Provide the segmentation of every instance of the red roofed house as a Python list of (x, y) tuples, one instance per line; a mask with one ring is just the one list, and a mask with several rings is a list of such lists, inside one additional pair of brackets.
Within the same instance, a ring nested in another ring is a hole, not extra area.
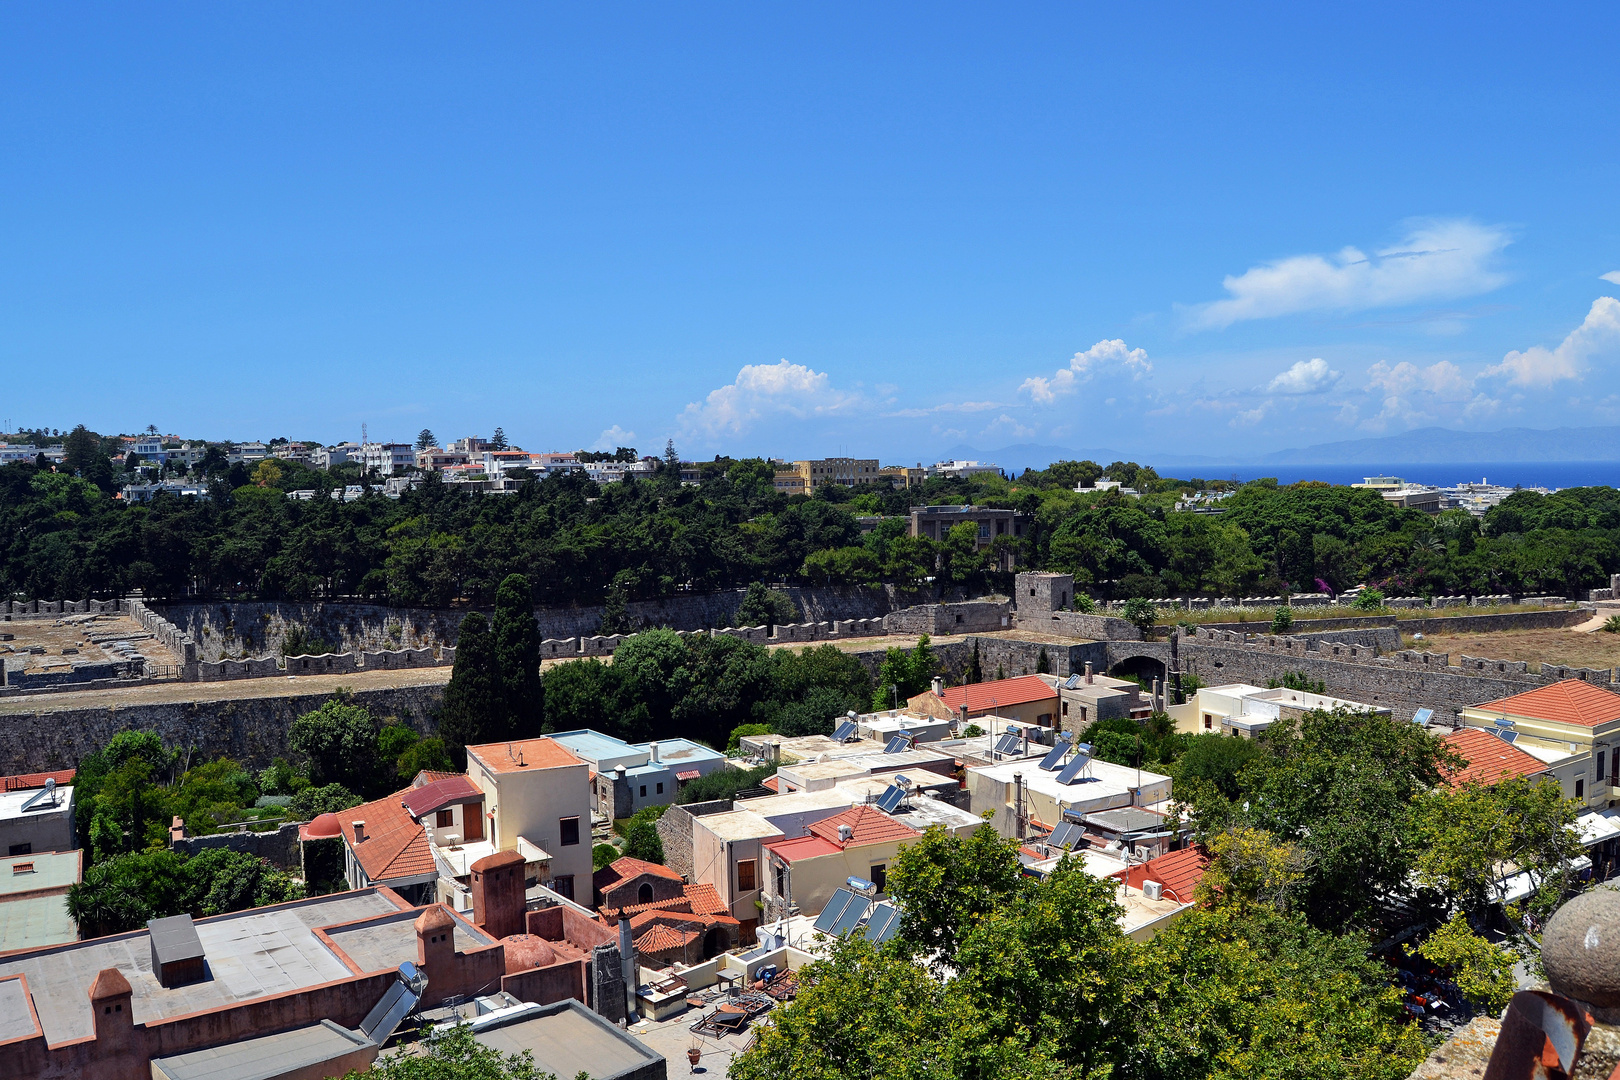
[(1133, 940), (1147, 941), (1194, 905), (1196, 889), (1204, 876), (1210, 860), (1200, 848), (1190, 847), (1164, 854), (1110, 875), (1123, 885), (1114, 899), (1121, 909), (1119, 919), (1122, 931)]
[(1593, 810), (1607, 808), (1620, 799), (1620, 695), (1578, 679), (1568, 679), (1522, 693), (1461, 710), (1462, 725), (1495, 734), (1548, 766), (1547, 773), (1561, 784), (1565, 797), (1574, 798)]
[(818, 915), (837, 889), (853, 876), (874, 882), (880, 895), (886, 892), (887, 872), (901, 846), (917, 839), (921, 833), (871, 805), (861, 805), (808, 826), (808, 835), (764, 844), (769, 856), (769, 867), (763, 884), (767, 909), (786, 903), (797, 905), (801, 914)]
[(595, 872), (593, 876), (594, 905), (619, 908), (634, 905), (645, 905), (682, 896), (685, 882), (681, 874), (667, 867), (626, 856)]
[[(680, 884), (673, 896), (647, 903), (624, 905), (605, 905), (599, 908), (602, 926), (616, 928), (622, 915), (629, 918), (633, 940), (639, 954), (653, 965), (666, 965), (677, 961), (687, 964), (699, 963), (744, 944), (739, 921), (732, 916), (712, 886), (705, 884)], [(639, 860), (621, 859), (620, 863), (637, 864)], [(638, 863), (642, 868), (657, 864)], [(634, 871), (637, 867), (627, 866), (625, 871)]]
[(1059, 694), (1055, 685), (1036, 674), (954, 687), (944, 690), (938, 696), (959, 720), (993, 715), (1028, 724), (1053, 727), (1058, 715)]
[(1448, 784), (1457, 788), (1471, 782), (1490, 786), (1510, 777), (1544, 777), (1548, 770), (1546, 763), (1518, 748), (1492, 732), (1479, 728), (1461, 728), (1446, 734), (1441, 740), (1464, 760), (1464, 765), (1455, 769), (1443, 770)]
[(439, 874), (424, 826), (411, 817), (397, 794), (343, 811), (337, 815), (340, 834), (345, 842), (345, 875), (351, 890), (386, 886), (412, 906), (434, 902)]

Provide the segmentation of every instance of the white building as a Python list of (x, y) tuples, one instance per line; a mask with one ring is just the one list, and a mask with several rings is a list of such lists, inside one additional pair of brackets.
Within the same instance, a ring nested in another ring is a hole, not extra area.
[(551, 879), (543, 884), (568, 899), (589, 903), (592, 878), (590, 765), (550, 737), (467, 747), (469, 779), (484, 793), (484, 812), (489, 828), (484, 832), (496, 851), (536, 849), (549, 855)]
[(34, 462), (39, 452), (33, 444), (14, 444), (0, 443), (0, 466), (20, 462)]
[(949, 461), (937, 463), (928, 467), (928, 476), (933, 477), (958, 478), (981, 474), (1001, 474), (997, 464), (953, 459)]
[[(388, 476), (414, 467), (416, 462), (414, 447), (408, 443), (393, 443), (376, 442), (363, 444), (360, 448), (358, 460), (366, 470), (375, 469), (382, 475)], [(350, 460), (356, 459), (352, 455)]]

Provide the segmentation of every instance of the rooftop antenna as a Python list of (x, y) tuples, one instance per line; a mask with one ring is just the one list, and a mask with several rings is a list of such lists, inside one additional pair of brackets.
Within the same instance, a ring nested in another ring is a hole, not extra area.
[(362, 448), (368, 441), (367, 426), (365, 422), (362, 422)]

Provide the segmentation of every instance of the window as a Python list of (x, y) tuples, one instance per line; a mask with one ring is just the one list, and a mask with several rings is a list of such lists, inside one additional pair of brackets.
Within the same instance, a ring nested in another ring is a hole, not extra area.
[[(580, 842), (580, 820), (577, 816), (559, 819), (560, 846), (577, 846)], [(571, 898), (572, 893), (566, 894)]]
[(1601, 783), (1605, 775), (1605, 751), (1599, 751), (1596, 756), (1596, 776), (1599, 783)]
[(1574, 798), (1579, 799), (1584, 797), (1584, 788), (1585, 782), (1583, 777), (1575, 781), (1575, 787)]
[(639, 796), (643, 798), (647, 797), (647, 789), (646, 785), (639, 785)]
[(877, 893), (882, 893), (886, 892), (886, 864), (875, 864), (870, 867), (868, 878), (875, 884)]
[(638, 904), (647, 904), (653, 902), (654, 896), (654, 891), (651, 883), (643, 882), (638, 889)]
[(453, 827), (454, 819), (453, 811), (449, 809), (442, 809), (437, 812), (435, 822), (435, 827), (441, 829)]
[(32, 846), (30, 841), (26, 843), (10, 845), (9, 856), (27, 855), (32, 854)]
[(1213, 717), (1209, 714), (1204, 714), (1203, 719), (1203, 726), (1205, 730), (1211, 730), (1213, 727)]
[[(571, 900), (574, 899), (574, 875), (561, 875), (553, 879), (552, 886), (553, 890), (563, 897)], [(573, 819), (576, 823), (577, 828), (577, 819)]]
[(737, 888), (739, 892), (755, 891), (758, 887), (756, 870), (758, 866), (756, 860), (740, 860), (737, 865)]
[(664, 784), (660, 781), (656, 786), (656, 794), (661, 795), (664, 793)]
[(1063, 716), (1067, 716), (1069, 712), (1069, 703), (1065, 701), (1061, 703), (1061, 713)]

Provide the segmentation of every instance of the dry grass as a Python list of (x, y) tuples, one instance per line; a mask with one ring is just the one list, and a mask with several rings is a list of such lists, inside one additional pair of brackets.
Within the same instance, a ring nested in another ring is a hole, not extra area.
[(1452, 663), (1458, 663), (1462, 654), (1491, 659), (1529, 662), (1533, 671), (1538, 669), (1541, 661), (1572, 666), (1605, 669), (1620, 665), (1620, 635), (1603, 632), (1580, 632), (1570, 629), (1546, 629), (1439, 635), (1427, 635), (1423, 641), (1414, 641), (1411, 635), (1403, 634), (1404, 647), (1450, 655)]
[[(1394, 615), (1400, 620), (1553, 610), (1540, 605), (1496, 605), (1492, 606), (1408, 609), (1382, 609), (1364, 610), (1343, 604), (1291, 608), (1295, 623), (1326, 619), (1335, 619)], [(1199, 625), (1209, 623), (1256, 623), (1270, 625), (1276, 607), (1258, 608), (1215, 608), (1192, 611), (1171, 607), (1159, 608), (1160, 625), (1184, 622)]]
[(137, 687), (36, 694), (0, 698), (0, 714), (24, 714), (88, 708), (125, 708), (144, 705), (240, 700), (308, 694), (328, 694), (340, 687), (356, 691), (407, 686), (438, 685), (448, 681), (452, 668), (445, 667), (350, 672), (342, 674), (248, 679), (212, 683), (190, 682), (166, 682)]

